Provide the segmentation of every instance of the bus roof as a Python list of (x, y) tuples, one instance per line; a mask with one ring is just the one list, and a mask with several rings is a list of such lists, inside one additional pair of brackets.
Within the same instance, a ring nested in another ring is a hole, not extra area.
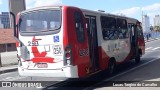
[(118, 15), (104, 12), (104, 10), (102, 13), (100, 9), (100, 11), (96, 10), (90, 10), (77, 7), (73, 6), (61, 5), (48, 5), (50, 6), (45, 6), (37, 7), (29, 9), (26, 10), (21, 12), (22, 13), (28, 12), (36, 10), (44, 9), (53, 8), (54, 7), (55, 8), (68, 7), (79, 8), (80, 9), (84, 12), (88, 12), (102, 15), (105, 15), (113, 17), (118, 17), (116, 18), (120, 17), (118, 18), (130, 19), (128, 20), (133, 22), (134, 21), (139, 21), (137, 19), (125, 16)]

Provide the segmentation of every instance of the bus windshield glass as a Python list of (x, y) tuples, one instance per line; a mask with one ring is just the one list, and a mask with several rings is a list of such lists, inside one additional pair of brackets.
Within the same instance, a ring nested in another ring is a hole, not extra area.
[(36, 32), (51, 31), (59, 29), (61, 26), (61, 15), (60, 10), (41, 10), (39, 11), (34, 11), (22, 14), (20, 17), (19, 22), (19, 26), (20, 32)]

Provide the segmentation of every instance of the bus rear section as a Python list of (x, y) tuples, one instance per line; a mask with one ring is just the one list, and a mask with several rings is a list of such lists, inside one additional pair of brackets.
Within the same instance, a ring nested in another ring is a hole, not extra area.
[[(84, 30), (84, 24), (83, 20), (79, 22), (79, 18), (84, 19), (85, 18), (81, 16), (82, 12), (78, 9), (71, 9), (67, 7), (43, 7), (41, 8), (31, 9), (20, 13), (18, 17), (18, 27), (16, 31), (16, 38), (18, 38), (18, 47), (17, 45), (18, 54), (17, 54), (19, 65), (18, 64), (18, 69), (20, 76), (33, 76), (54, 77), (63, 77), (76, 78), (81, 77), (86, 75), (86, 68), (88, 67), (86, 63), (90, 63), (89, 62), (87, 55), (88, 54), (87, 50), (87, 44), (84, 43), (87, 42), (87, 38), (85, 41), (85, 38), (86, 32), (76, 31), (76, 29), (79, 30), (83, 28)], [(75, 32), (76, 33), (80, 33), (83, 37), (81, 39), (81, 36), (76, 36)], [(83, 60), (85, 61), (81, 63), (79, 63), (80, 56), (82, 61)], [(80, 67), (84, 67), (85, 68), (80, 70)], [(75, 19), (77, 20), (75, 23)]]
[[(93, 11), (85, 10), (74, 7), (66, 6), (47, 6), (49, 7), (44, 7), (27, 10), (20, 13), (17, 19), (18, 28), (14, 30), (16, 39), (17, 37), (19, 44), (17, 47), (18, 53), (17, 57), (19, 61), (18, 69), (20, 76), (33, 76), (54, 77), (58, 77), (77, 78), (89, 76), (98, 72), (104, 70), (108, 69), (110, 75), (114, 71), (116, 64), (122, 63), (131, 59), (137, 58), (135, 62), (140, 62), (140, 55), (144, 54), (144, 49), (145, 45), (143, 35), (137, 32), (138, 29), (136, 24), (137, 20), (113, 15), (110, 15)], [(142, 32), (141, 28), (139, 28), (139, 31)], [(113, 25), (113, 27), (110, 26)], [(127, 27), (130, 26), (130, 28)]]

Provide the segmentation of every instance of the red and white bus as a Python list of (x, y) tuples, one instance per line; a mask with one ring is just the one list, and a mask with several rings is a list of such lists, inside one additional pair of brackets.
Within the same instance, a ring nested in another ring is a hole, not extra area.
[[(115, 66), (124, 62), (134, 59), (136, 63), (140, 63), (140, 58), (145, 52), (145, 44), (141, 26), (141, 24), (138, 20), (131, 18), (123, 16), (115, 15), (103, 12), (87, 10), (75, 7), (69, 6), (46, 6), (44, 7), (40, 7), (20, 12), (17, 16), (14, 26), (14, 35), (17, 39), (17, 47), (18, 55), (17, 53), (18, 61), (18, 71), (21, 76), (32, 76), (55, 77), (63, 77), (74, 78), (87, 77), (99, 71), (108, 70), (108, 74), (112, 74), (115, 68)], [(11, 13), (14, 17), (16, 16)]]

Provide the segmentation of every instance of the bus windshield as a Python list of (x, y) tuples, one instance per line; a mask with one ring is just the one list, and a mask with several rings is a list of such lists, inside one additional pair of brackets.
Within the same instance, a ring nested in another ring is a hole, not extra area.
[(61, 15), (60, 10), (40, 10), (38, 11), (34, 11), (25, 13), (20, 16), (19, 22), (19, 26), (20, 32), (37, 32), (50, 31), (59, 29), (61, 25)]

